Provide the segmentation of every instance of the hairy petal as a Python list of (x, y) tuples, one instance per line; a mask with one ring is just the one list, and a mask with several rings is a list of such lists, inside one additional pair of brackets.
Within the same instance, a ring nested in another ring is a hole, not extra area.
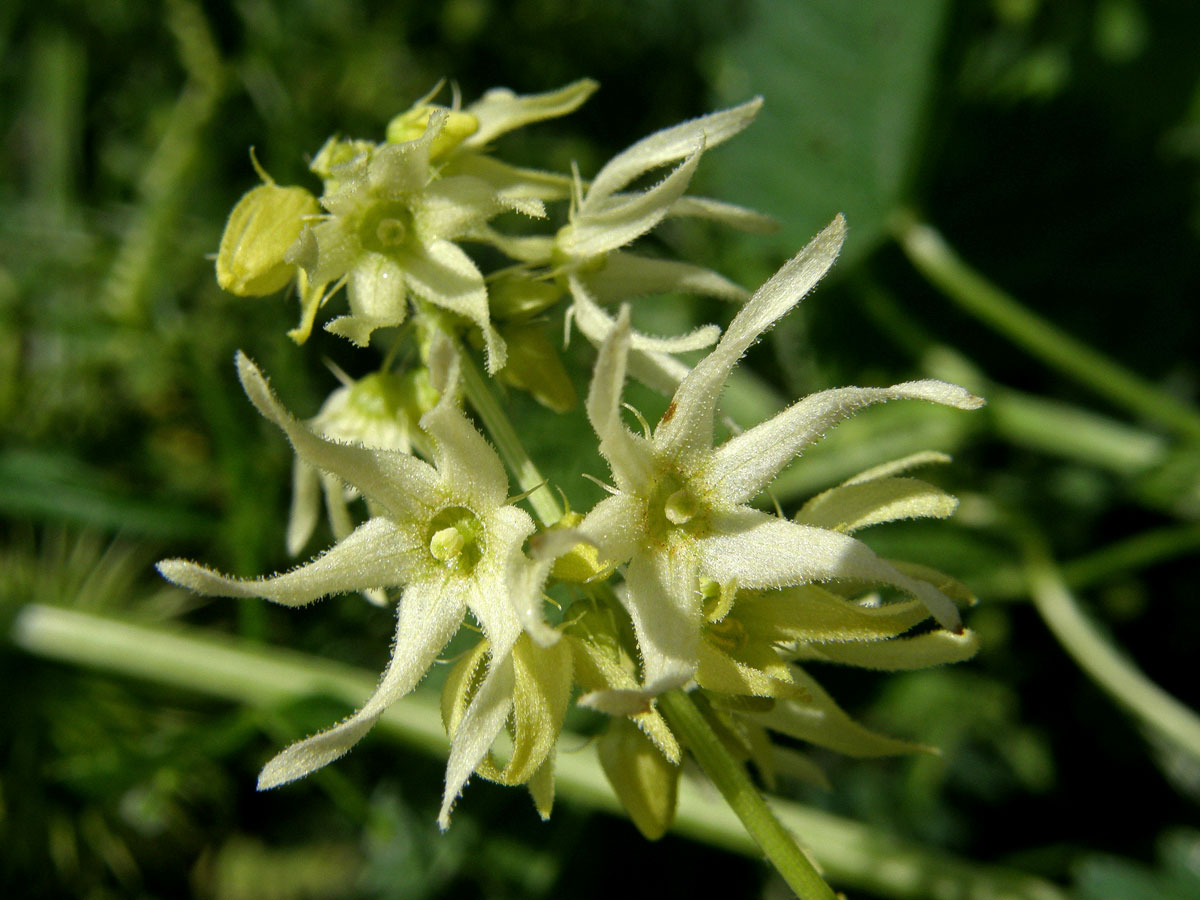
[(700, 143), (710, 148), (714, 147), (740, 132), (753, 120), (762, 104), (762, 99), (757, 97), (744, 104), (696, 118), (659, 131), (637, 142), (611, 159), (592, 180), (588, 193), (588, 203), (597, 204), (651, 169), (670, 164), (691, 154)]
[(606, 198), (603, 202), (593, 203), (588, 197), (562, 236), (563, 250), (573, 257), (580, 259), (595, 257), (624, 246), (653, 229), (667, 214), (672, 204), (683, 194), (696, 170), (704, 146), (698, 143), (687, 157), (666, 177), (655, 186), (643, 192)]
[(757, 511), (745, 509), (719, 516), (714, 526), (717, 533), (701, 541), (701, 573), (722, 582), (735, 580), (741, 588), (774, 588), (839, 579), (852, 579), (893, 586), (921, 600), (944, 629), (957, 632), (961, 629), (961, 619), (953, 602), (930, 584), (907, 576), (878, 556), (859, 540), (841, 533), (798, 524)]
[[(596, 303), (590, 292), (576, 275), (572, 274), (567, 281), (573, 298), (573, 311), (574, 321), (578, 328), (592, 343), (598, 345), (610, 334), (615, 325), (615, 320)], [(716, 342), (720, 333), (719, 328), (713, 324), (696, 328), (688, 334), (671, 337), (656, 337), (631, 330), (630, 346), (632, 350), (659, 353), (679, 353), (702, 349), (710, 346)]]
[(984, 402), (961, 387), (936, 380), (922, 380), (881, 388), (848, 387), (824, 391), (806, 397), (770, 419), (731, 439), (716, 450), (708, 467), (706, 482), (731, 502), (744, 502), (754, 497), (802, 450), (818, 440), (829, 428), (869, 405), (895, 399), (920, 399), (968, 410), (977, 409)]
[(600, 440), (600, 451), (608, 462), (621, 490), (637, 490), (650, 484), (649, 457), (644, 442), (633, 435), (620, 418), (621, 399), (631, 336), (628, 309), (623, 307), (611, 332), (601, 345), (585, 406), (589, 420)]
[(298, 456), (313, 467), (336, 476), (359, 489), (362, 494), (388, 511), (396, 521), (409, 521), (420, 516), (432, 498), (438, 495), (438, 478), (433, 468), (410, 455), (401, 452), (337, 443), (319, 436), (289, 413), (275, 397), (261, 371), (240, 350), (236, 357), (239, 375), (247, 395), (262, 414), (281, 428), (287, 435)]
[(665, 452), (672, 455), (711, 447), (713, 418), (723, 386), (734, 366), (749, 346), (812, 289), (835, 261), (845, 236), (845, 222), (840, 214), (798, 254), (784, 266), (750, 298), (735, 317), (714, 349), (694, 367), (675, 393), (675, 414), (656, 429), (655, 442)]
[(460, 624), (465, 604), (453, 585), (438, 578), (411, 584), (399, 603), (396, 636), (391, 658), (376, 691), (359, 711), (333, 728), (290, 746), (266, 763), (259, 777), (258, 790), (266, 790), (302, 777), (342, 756), (365, 735), (389, 706), (416, 686)]
[(310, 562), (286, 573), (255, 579), (234, 578), (188, 561), (171, 559), (158, 562), (158, 571), (169, 581), (204, 595), (235, 597), (261, 597), (287, 606), (302, 606), (329, 595), (385, 586), (399, 586), (411, 580), (419, 550), (414, 545), (414, 536), (410, 529), (402, 529), (385, 517), (377, 517), (367, 521), (344, 539)]

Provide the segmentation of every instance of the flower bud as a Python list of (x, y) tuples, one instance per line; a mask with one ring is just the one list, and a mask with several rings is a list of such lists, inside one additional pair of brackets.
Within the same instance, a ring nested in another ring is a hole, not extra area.
[(307, 219), (321, 212), (315, 196), (301, 187), (285, 187), (269, 183), (258, 186), (245, 194), (231, 212), (221, 240), (216, 262), (217, 281), (222, 288), (239, 296), (264, 296), (284, 288), (296, 274), (296, 266), (286, 261), (285, 256), (300, 235)]
[(528, 392), (540, 403), (555, 412), (564, 413), (573, 410), (578, 402), (575, 388), (562, 362), (556, 347), (547, 334), (544, 323), (507, 323), (499, 326), (498, 331), (507, 346), (507, 361), (499, 375), (508, 384)]
[(662, 837), (672, 824), (675, 813), (680, 766), (670, 763), (652, 742), (628, 719), (614, 719), (599, 742), (598, 753), (602, 767), (619, 800), (637, 827), (647, 839), (656, 840)]
[(493, 320), (527, 319), (551, 307), (563, 297), (564, 293), (562, 286), (552, 281), (535, 279), (524, 273), (506, 273), (490, 280), (488, 294), (489, 307)]

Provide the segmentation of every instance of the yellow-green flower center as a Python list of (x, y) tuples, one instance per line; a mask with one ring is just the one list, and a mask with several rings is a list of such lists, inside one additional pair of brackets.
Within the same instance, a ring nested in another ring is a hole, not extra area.
[(413, 225), (412, 214), (407, 205), (401, 202), (385, 202), (376, 205), (366, 212), (359, 228), (359, 237), (364, 248), (371, 251), (383, 253), (393, 250), (409, 242), (413, 235)]
[(430, 555), (441, 564), (459, 574), (467, 574), (471, 572), (483, 554), (485, 547), (483, 523), (472, 511), (464, 507), (450, 507), (441, 511), (431, 520), (428, 530), (428, 544)]
[(680, 531), (698, 537), (706, 533), (709, 526), (708, 510), (702, 499), (696, 496), (683, 479), (674, 473), (667, 473), (659, 477), (657, 488), (647, 504), (645, 525), (649, 535), (658, 540), (665, 539), (671, 532)]

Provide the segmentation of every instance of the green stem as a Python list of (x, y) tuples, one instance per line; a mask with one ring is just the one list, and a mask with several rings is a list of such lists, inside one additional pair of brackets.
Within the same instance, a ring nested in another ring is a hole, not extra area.
[(1152, 681), (1107, 638), (1078, 605), (1040, 538), (1028, 533), (1024, 541), (1026, 575), (1034, 603), (1039, 613), (1059, 642), (1085, 673), (1146, 725), (1196, 760), (1200, 760), (1200, 717)]
[(792, 835), (770, 809), (741, 764), (730, 755), (709, 724), (699, 706), (688, 694), (675, 690), (658, 697), (659, 708), (738, 817), (749, 834), (791, 888), (801, 900), (835, 900), (836, 896)]
[[(109, 674), (123, 675), (263, 709), (275, 709), (313, 695), (337, 698), (353, 709), (375, 690), (378, 674), (255, 642), (184, 626), (137, 623), (100, 614), (30, 603), (17, 611), (11, 630), (12, 643), (34, 656)], [(800, 804), (777, 799), (772, 805), (786, 826), (805, 834), (814, 855), (841, 884), (898, 900), (967, 900), (984, 896), (996, 900), (1066, 900), (1062, 891), (1045, 881), (1016, 870), (984, 865), (899, 839), (879, 829)], [(681, 785), (674, 832), (739, 854), (754, 855), (759, 851), (729, 807), (685, 781)], [(434, 692), (418, 691), (400, 699), (386, 710), (374, 729), (420, 751), (444, 758), (450, 745), (442, 726), (439, 700)], [(561, 753), (556, 760), (556, 786), (564, 800), (622, 816), (622, 811), (593, 753)], [(566, 731), (559, 738), (564, 746), (582, 746), (586, 738)], [(279, 734), (278, 743), (299, 735)]]
[(488, 383), (467, 353), (463, 352), (460, 356), (463, 381), (467, 398), (482, 420), (503, 459), (514, 474), (521, 489), (528, 493), (529, 502), (541, 522), (549, 528), (562, 518), (563, 512), (556, 498), (538, 469), (529, 456), (506, 413)]
[(919, 221), (909, 211), (894, 217), (892, 229), (901, 246), (915, 267), (950, 299), (1051, 367), (1077, 380), (1115, 404), (1170, 429), (1191, 440), (1200, 441), (1200, 414), (1190, 406), (1163, 392), (1153, 384), (1033, 313), (973, 269), (953, 251), (936, 229)]

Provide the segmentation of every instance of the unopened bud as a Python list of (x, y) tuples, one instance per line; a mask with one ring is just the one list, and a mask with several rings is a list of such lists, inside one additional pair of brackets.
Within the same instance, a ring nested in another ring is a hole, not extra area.
[(296, 266), (285, 260), (285, 255), (298, 238), (308, 218), (320, 214), (320, 208), (315, 197), (305, 189), (298, 187), (285, 187), (269, 183), (256, 187), (243, 196), (231, 213), (220, 243), (216, 264), (217, 281), (222, 288), (239, 296), (265, 296), (286, 287), (296, 274)]

